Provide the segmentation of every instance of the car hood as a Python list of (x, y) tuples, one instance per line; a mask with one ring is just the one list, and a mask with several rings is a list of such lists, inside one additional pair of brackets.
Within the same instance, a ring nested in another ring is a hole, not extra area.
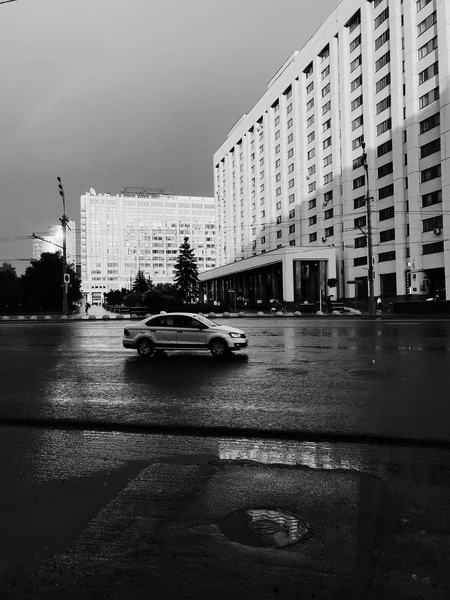
[(217, 327), (211, 328), (212, 331), (216, 330), (228, 332), (232, 332), (241, 334), (245, 334), (245, 332), (237, 328), (225, 325), (218, 325)]

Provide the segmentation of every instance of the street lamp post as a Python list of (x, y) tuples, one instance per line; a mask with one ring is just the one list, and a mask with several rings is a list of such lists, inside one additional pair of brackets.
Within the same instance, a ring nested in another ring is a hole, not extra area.
[(67, 272), (66, 240), (67, 223), (69, 219), (66, 215), (65, 200), (65, 194), (61, 179), (60, 177), (57, 177), (59, 190), (59, 193), (62, 199), (63, 207), (63, 214), (60, 221), (62, 225), (63, 233), (63, 279), (63, 285), (62, 314), (68, 317), (68, 289), (70, 278), (70, 276)]
[(367, 233), (368, 259), (368, 276), (369, 298), (368, 311), (371, 316), (376, 314), (375, 306), (374, 287), (374, 263), (373, 248), (371, 212), (371, 199), (369, 188), (369, 178), (368, 169), (367, 154), (365, 151), (365, 142), (362, 143), (363, 153), (362, 157), (363, 159), (363, 164), (366, 175), (366, 200), (367, 222)]

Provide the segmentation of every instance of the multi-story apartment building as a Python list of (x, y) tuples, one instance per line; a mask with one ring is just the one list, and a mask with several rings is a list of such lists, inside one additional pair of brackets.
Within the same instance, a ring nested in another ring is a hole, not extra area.
[(90, 192), (81, 196), (81, 275), (84, 294), (94, 303), (100, 303), (104, 293), (116, 289), (129, 289), (139, 269), (155, 283), (173, 283), (174, 266), (184, 237), (188, 237), (190, 245), (194, 251), (200, 272), (214, 267), (216, 263), (215, 230), (215, 203), (213, 198), (166, 195), (159, 190), (128, 188), (118, 195), (98, 194), (91, 188)]
[[(62, 225), (54, 225), (49, 227), (48, 233), (40, 234), (39, 238), (33, 238), (33, 259), (39, 259), (43, 252), (48, 252), (53, 253), (58, 251), (62, 252), (63, 240), (63, 230)], [(76, 238), (75, 221), (68, 221), (66, 231), (66, 256), (67, 264), (72, 265), (75, 271), (77, 267)]]
[[(241, 294), (255, 300), (282, 293), (285, 300), (315, 299), (320, 291), (328, 293), (327, 279), (336, 277), (339, 286), (330, 292), (343, 297), (367, 296), (369, 267), (367, 253), (368, 231), (367, 194), (370, 199), (374, 259), (373, 270), (375, 294), (390, 297), (441, 295), (450, 298), (450, 3), (446, 0), (342, 0), (326, 21), (299, 52), (295, 51), (268, 84), (268, 89), (252, 109), (238, 121), (214, 156), (214, 179), (218, 223), (218, 269), (202, 276), (207, 290), (223, 296), (227, 288), (238, 287)], [(363, 142), (368, 159), (363, 156)]]

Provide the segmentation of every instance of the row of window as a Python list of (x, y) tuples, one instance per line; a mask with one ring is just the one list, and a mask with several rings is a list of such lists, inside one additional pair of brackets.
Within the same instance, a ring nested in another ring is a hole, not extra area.
[[(324, 211), (324, 220), (328, 220), (332, 218), (333, 218), (333, 208)], [(314, 216), (309, 217), (308, 223), (310, 227), (311, 226), (315, 225), (317, 222), (317, 215), (312, 215)]]
[[(441, 176), (441, 164), (437, 164), (421, 171), (421, 183), (427, 182)], [(378, 190), (378, 199), (381, 200), (394, 194), (394, 184), (390, 184), (383, 187)], [(378, 177), (382, 177), (392, 172), (392, 163), (388, 163), (378, 169)], [(357, 189), (365, 184), (365, 175), (358, 177), (353, 180), (353, 190)], [(423, 148), (428, 149), (428, 144), (422, 147)]]
[(427, 81), (432, 77), (438, 74), (439, 72), (438, 61), (436, 61), (428, 67), (419, 73), (419, 85), (420, 85)]
[[(379, 253), (378, 256), (378, 262), (383, 262), (392, 261), (396, 259), (396, 255), (395, 251), (389, 251), (387, 252)], [(358, 266), (367, 265), (368, 259), (367, 261), (367, 256), (360, 256), (362, 257), (358, 257), (354, 258), (353, 263), (354, 266)]]
[[(334, 236), (334, 227), (332, 226), (324, 229), (324, 238), (328, 238)], [(317, 232), (312, 232), (314, 233), (309, 234), (309, 242), (311, 243), (317, 241)]]

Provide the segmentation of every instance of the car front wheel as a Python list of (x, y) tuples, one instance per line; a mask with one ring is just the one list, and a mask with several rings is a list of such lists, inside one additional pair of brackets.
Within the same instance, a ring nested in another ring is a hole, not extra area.
[(227, 343), (223, 340), (219, 338), (212, 340), (210, 346), (210, 351), (212, 355), (216, 357), (220, 357), (224, 356), (229, 353), (229, 349)]
[(143, 339), (141, 340), (140, 340), (137, 346), (137, 350), (140, 356), (148, 357), (153, 355), (154, 351), (154, 345), (152, 341), (147, 339)]

